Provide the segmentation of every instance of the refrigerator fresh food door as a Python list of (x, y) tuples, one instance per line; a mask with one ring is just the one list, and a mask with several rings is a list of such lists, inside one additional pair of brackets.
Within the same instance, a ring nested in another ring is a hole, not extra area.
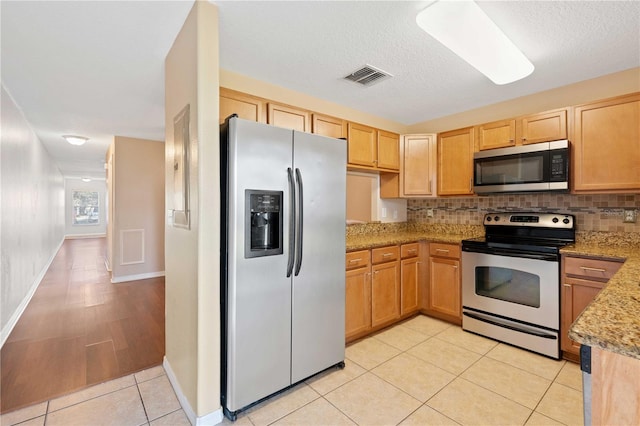
[(346, 141), (295, 131), (294, 136), (294, 160), (293, 164), (297, 190), (295, 195), (302, 197), (302, 205), (297, 210), (302, 216), (300, 236), (302, 244), (297, 244), (293, 283), (292, 330), (292, 365), (291, 370), (292, 384), (344, 360), (345, 348), (344, 340), (345, 300), (345, 246), (346, 174)]
[[(228, 410), (235, 411), (290, 385), (291, 339), (291, 279), (286, 276), (289, 251), (289, 224), (290, 194), (287, 170), (292, 166), (292, 131), (243, 120), (229, 119), (228, 174), (228, 251), (227, 306), (226, 403)], [(252, 240), (245, 237), (246, 221), (252, 216), (246, 214), (245, 198), (247, 190), (282, 192), (282, 212), (284, 219), (281, 227), (284, 250), (282, 254), (245, 258), (245, 242)]]

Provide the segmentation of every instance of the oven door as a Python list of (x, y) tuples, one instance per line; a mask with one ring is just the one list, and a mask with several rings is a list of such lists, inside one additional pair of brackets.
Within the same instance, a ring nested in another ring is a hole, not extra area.
[(462, 251), (462, 297), (463, 307), (509, 319), (553, 330), (559, 330), (559, 262), (554, 255), (551, 260)]

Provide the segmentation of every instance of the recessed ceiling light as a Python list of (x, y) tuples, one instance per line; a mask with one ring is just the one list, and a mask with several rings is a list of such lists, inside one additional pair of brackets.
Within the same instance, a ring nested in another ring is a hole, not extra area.
[(510, 83), (530, 75), (535, 67), (474, 1), (437, 1), (419, 13), (416, 18), (416, 22), (422, 29), (490, 79), (496, 84), (500, 85)]
[(84, 143), (88, 141), (87, 137), (78, 136), (74, 135), (63, 135), (62, 137), (69, 143), (73, 145), (79, 146), (84, 144)]

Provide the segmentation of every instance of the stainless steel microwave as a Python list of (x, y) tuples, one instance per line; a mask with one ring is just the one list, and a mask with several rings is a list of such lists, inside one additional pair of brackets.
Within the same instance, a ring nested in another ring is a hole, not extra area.
[(569, 191), (569, 140), (560, 140), (556, 141), (482, 151), (474, 154), (474, 190), (476, 194), (515, 192), (564, 191)]

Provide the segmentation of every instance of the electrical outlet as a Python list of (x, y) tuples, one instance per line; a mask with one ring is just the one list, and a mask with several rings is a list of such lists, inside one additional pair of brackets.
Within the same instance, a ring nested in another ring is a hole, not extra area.
[(637, 215), (637, 211), (635, 210), (626, 210), (625, 208), (624, 213), (624, 217), (623, 222), (626, 223), (636, 223)]
[(427, 217), (433, 217), (434, 215), (434, 210), (432, 209), (427, 209)]

